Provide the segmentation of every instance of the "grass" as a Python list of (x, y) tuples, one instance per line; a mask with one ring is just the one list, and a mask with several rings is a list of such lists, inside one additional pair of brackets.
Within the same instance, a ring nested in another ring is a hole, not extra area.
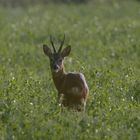
[[(0, 95), (0, 140), (6, 140), (38, 139), (57, 140), (67, 139), (70, 140), (118, 140), (135, 140), (140, 139), (140, 81), (139, 77), (140, 73), (140, 22), (140, 13), (139, 2), (135, 1), (113, 1), (109, 2), (101, 1), (85, 5), (62, 5), (53, 5), (28, 7), (26, 9), (18, 7), (13, 9), (0, 7)], [(62, 112), (57, 103), (57, 92), (53, 84), (49, 67), (49, 62), (47, 58), (43, 53), (42, 46), (43, 42), (49, 44), (49, 35), (51, 34), (57, 38), (63, 37), (64, 32), (66, 35), (66, 44), (71, 44), (72, 48), (71, 55), (65, 61), (66, 71), (79, 71), (84, 73), (90, 89), (90, 94), (85, 113), (70, 112), (66, 109)]]

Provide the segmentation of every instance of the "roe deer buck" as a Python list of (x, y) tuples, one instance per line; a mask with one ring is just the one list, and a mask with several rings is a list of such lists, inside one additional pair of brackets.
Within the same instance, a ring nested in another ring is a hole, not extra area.
[(84, 76), (82, 73), (65, 73), (64, 68), (63, 61), (65, 57), (69, 55), (71, 50), (71, 46), (68, 46), (62, 50), (62, 48), (64, 44), (65, 38), (65, 34), (64, 37), (61, 43), (59, 50), (57, 51), (56, 51), (51, 35), (50, 37), (50, 41), (53, 48), (54, 53), (51, 50), (47, 45), (43, 45), (43, 49), (45, 54), (49, 57), (52, 76), (54, 83), (58, 92), (58, 99), (59, 103), (65, 107), (72, 108), (78, 111), (84, 111), (85, 109), (87, 99), (89, 90)]

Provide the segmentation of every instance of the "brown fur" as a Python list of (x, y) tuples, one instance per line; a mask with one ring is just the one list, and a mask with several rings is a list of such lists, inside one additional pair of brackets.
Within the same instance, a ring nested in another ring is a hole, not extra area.
[[(81, 73), (68, 73), (66, 74), (63, 69), (57, 73), (52, 73), (54, 83), (58, 92), (58, 100), (66, 107), (75, 108), (80, 111), (83, 110), (85, 110), (85, 107), (88, 95), (88, 88), (87, 84), (86, 84), (84, 79), (81, 78)], [(77, 92), (76, 90), (74, 91), (73, 89), (77, 89)], [(61, 102), (60, 99), (62, 100)], [(60, 98), (64, 98), (62, 99)]]

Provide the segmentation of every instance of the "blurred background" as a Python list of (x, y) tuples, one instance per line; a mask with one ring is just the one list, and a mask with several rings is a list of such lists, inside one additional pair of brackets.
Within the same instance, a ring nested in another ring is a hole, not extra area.
[[(113, 2), (117, 1), (115, 2), (122, 1), (120, 0), (0, 0), (0, 5), (5, 6), (9, 6), (13, 7), (18, 6), (26, 6), (40, 4), (56, 3), (58, 4), (59, 2), (59, 4), (62, 3), (68, 3), (66, 4), (71, 3), (78, 3), (76, 4), (84, 3), (84, 4), (86, 3), (98, 1), (103, 2), (107, 1), (105, 2)], [(131, 0), (134, 1), (140, 1), (140, 0)], [(124, 1), (126, 0), (123, 0)]]
[(86, 3), (90, 1), (93, 1), (91, 0), (0, 0), (0, 4), (3, 6), (13, 6), (11, 7), (20, 6), (25, 6), (30, 5), (41, 4), (56, 3)]

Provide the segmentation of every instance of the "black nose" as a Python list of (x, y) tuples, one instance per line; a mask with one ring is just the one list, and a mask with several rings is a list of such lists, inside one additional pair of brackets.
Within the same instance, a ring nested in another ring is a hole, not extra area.
[(57, 70), (59, 67), (56, 65), (54, 65), (53, 68), (55, 70)]

